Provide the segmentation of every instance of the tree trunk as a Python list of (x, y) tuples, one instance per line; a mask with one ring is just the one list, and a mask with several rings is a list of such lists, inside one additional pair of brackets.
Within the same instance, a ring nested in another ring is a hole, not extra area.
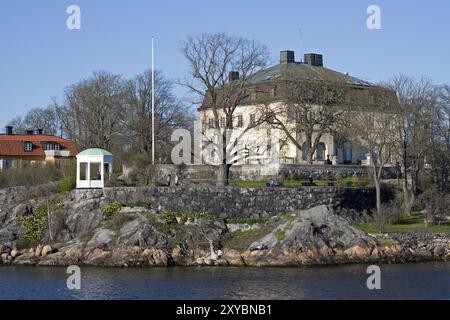
[(412, 185), (411, 189), (411, 193), (415, 195), (419, 194), (418, 193), (418, 184), (419, 174), (420, 168), (417, 160), (413, 160), (412, 164), (411, 181), (411, 185)]
[(382, 210), (381, 205), (381, 196), (380, 181), (379, 176), (377, 172), (377, 168), (373, 160), (373, 157), (371, 157), (372, 166), (373, 172), (373, 177), (375, 186), (376, 194), (376, 205), (377, 213), (378, 217), (381, 217)]
[[(221, 136), (222, 142), (221, 140), (222, 144), (221, 148), (222, 154), (220, 155), (221, 159), (221, 163), (218, 165), (217, 172), (217, 178), (216, 185), (219, 186), (227, 186), (228, 184), (229, 169), (231, 165), (227, 163), (228, 159), (227, 158), (228, 152), (227, 147), (227, 143), (229, 140), (227, 136), (228, 132), (225, 129)], [(216, 126), (218, 127), (218, 119), (217, 122)]]
[(227, 186), (228, 184), (229, 175), (230, 167), (232, 167), (228, 164), (221, 164), (218, 166), (217, 173), (217, 178), (216, 185), (219, 186)]
[(52, 218), (50, 210), (49, 200), (48, 197), (46, 202), (47, 206), (47, 210), (48, 228), (50, 241), (53, 243), (53, 235)]
[(410, 191), (408, 187), (407, 174), (405, 169), (404, 171), (404, 175), (402, 181), (403, 203), (404, 207), (404, 213), (406, 216), (410, 216), (411, 214), (412, 205), (414, 200), (414, 195), (411, 191), (411, 195), (410, 196)]
[(305, 147), (307, 148), (306, 153), (306, 158), (307, 164), (312, 165), (313, 163), (313, 155), (314, 153), (312, 149), (312, 136), (308, 134), (307, 135), (305, 143)]
[(377, 213), (380, 217), (382, 209), (381, 200), (381, 192), (380, 183), (377, 177), (375, 177), (374, 182), (375, 182), (376, 196), (376, 205)]
[(308, 150), (307, 155), (307, 159), (306, 159), (308, 164), (311, 165), (313, 164), (313, 154), (311, 154)]

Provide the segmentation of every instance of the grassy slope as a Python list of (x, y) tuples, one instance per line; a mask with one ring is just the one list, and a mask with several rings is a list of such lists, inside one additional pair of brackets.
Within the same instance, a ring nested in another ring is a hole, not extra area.
[[(416, 213), (412, 215), (395, 224), (389, 224), (385, 226), (383, 232), (388, 233), (408, 233), (416, 231), (426, 231), (432, 233), (450, 233), (450, 221), (445, 221), (438, 225), (429, 225), (427, 229), (425, 229), (424, 220), (422, 214)], [(375, 223), (360, 223), (356, 226), (367, 233), (379, 233), (380, 231), (378, 227)]]
[(264, 226), (258, 229), (246, 231), (240, 231), (230, 232), (225, 235), (221, 242), (222, 242), (223, 247), (242, 251), (246, 250), (252, 243), (260, 239), (274, 230), (274, 226)]

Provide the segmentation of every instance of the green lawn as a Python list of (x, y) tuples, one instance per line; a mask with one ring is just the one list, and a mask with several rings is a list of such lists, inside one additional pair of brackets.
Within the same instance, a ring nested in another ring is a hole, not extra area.
[[(230, 182), (231, 187), (232, 186), (243, 187), (266, 187), (268, 181), (250, 181), (234, 180)], [(283, 181), (283, 186), (286, 187), (299, 187), (303, 185), (301, 184), (306, 184), (309, 182), (307, 181), (287, 180)], [(325, 180), (318, 180), (313, 182), (318, 186), (327, 186), (329, 181)]]
[[(432, 233), (450, 233), (450, 221), (444, 221), (439, 225), (429, 225), (427, 229), (425, 229), (424, 220), (423, 215), (415, 213), (410, 217), (403, 219), (400, 223), (392, 224), (385, 225), (383, 232), (386, 233), (409, 233), (422, 230)], [(357, 227), (367, 233), (380, 233), (378, 226), (374, 223), (358, 223)]]

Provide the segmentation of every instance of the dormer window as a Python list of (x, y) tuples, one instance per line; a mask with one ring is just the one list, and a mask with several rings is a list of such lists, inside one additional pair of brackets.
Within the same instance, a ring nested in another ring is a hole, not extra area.
[(24, 151), (27, 152), (32, 152), (33, 150), (33, 146), (32, 142), (26, 141), (28, 142), (24, 142), (23, 147), (24, 145)]
[(45, 151), (54, 150), (59, 151), (60, 149), (60, 144), (52, 142), (45, 142), (44, 145), (44, 149)]

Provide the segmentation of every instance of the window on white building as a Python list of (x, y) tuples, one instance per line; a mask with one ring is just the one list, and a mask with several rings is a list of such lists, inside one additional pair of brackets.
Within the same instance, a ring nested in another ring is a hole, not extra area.
[(208, 121), (208, 125), (209, 129), (213, 129), (214, 127), (214, 120), (213, 118), (209, 118)]
[(275, 86), (271, 88), (271, 97), (273, 98), (277, 96), (277, 87), (275, 84)]
[(237, 127), (243, 127), (243, 115), (238, 115), (237, 120)]
[(254, 114), (250, 114), (250, 125), (252, 126), (256, 124), (256, 115)]
[(80, 181), (86, 181), (87, 179), (87, 171), (88, 163), (85, 162), (81, 162), (80, 165)]
[(101, 163), (93, 162), (89, 164), (90, 166), (90, 180), (93, 181), (97, 181), (101, 180)]
[(319, 143), (316, 148), (316, 160), (321, 161), (325, 160), (325, 153), (326, 147), (324, 143)]

